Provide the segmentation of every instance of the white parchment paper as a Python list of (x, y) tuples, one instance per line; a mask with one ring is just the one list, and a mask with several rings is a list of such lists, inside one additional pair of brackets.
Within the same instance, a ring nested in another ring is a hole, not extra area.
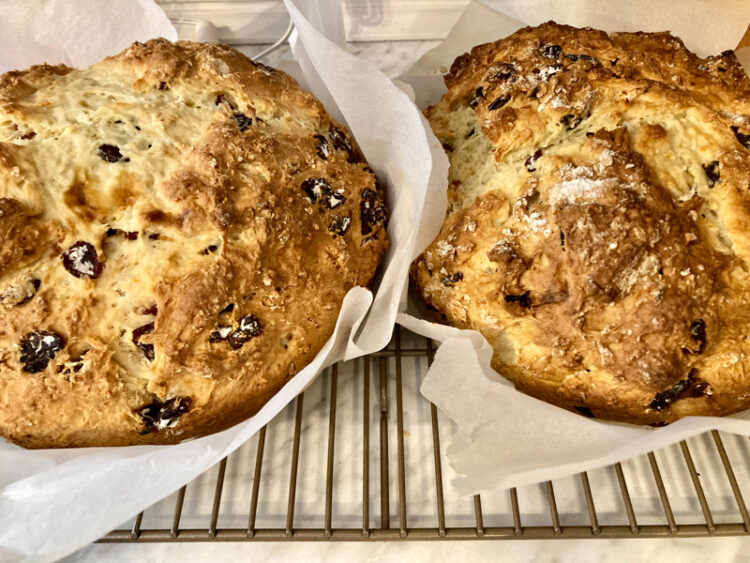
[[(448, 459), (459, 475), (452, 484), (460, 494), (485, 492), (557, 478), (634, 457), (713, 429), (750, 435), (750, 410), (726, 418), (692, 417), (659, 429), (589, 419), (535, 399), (518, 391), (490, 367), (491, 348), (480, 334), (432, 323), (413, 306), (408, 314), (400, 314), (397, 322), (414, 331), (442, 342), (421, 388), (422, 393), (456, 424), (456, 431), (447, 450)], [(718, 0), (711, 2), (654, 2), (650, 0), (602, 0), (595, 2), (580, 0), (486, 0), (469, 4), (445, 41), (422, 57), (401, 79), (415, 89), (420, 107), (436, 102), (445, 91), (441, 76), (457, 56), (484, 42), (497, 40), (526, 25), (534, 25), (553, 19), (559, 23), (596, 27), (609, 31), (672, 31), (681, 37), (689, 48), (704, 56), (737, 47), (750, 22), (750, 3), (743, 0)], [(747, 66), (749, 48), (740, 53)]]
[[(314, 379), (323, 367), (341, 359), (375, 351), (387, 345), (399, 306), (404, 304), (407, 274), (411, 259), (436, 233), (421, 226), (427, 216), (431, 226), (444, 214), (447, 161), (440, 146), (411, 100), (378, 70), (345, 52), (335, 41), (343, 38), (340, 2), (332, 0), (309, 3), (302, 0), (284, 0), (297, 29), (292, 40), (294, 53), (301, 67), (294, 70), (335, 116), (347, 122), (372, 167), (387, 187), (391, 214), (388, 230), (391, 246), (374, 295), (365, 288), (354, 288), (346, 295), (334, 334), (310, 365), (297, 374), (255, 417), (221, 433), (172, 446), (151, 446), (29, 451), (0, 440), (0, 561), (43, 561), (57, 559), (98, 538), (159, 499), (170, 494), (240, 446), (272, 418)], [(115, 3), (96, 0), (3, 0), (0, 22), (0, 72), (44, 62), (84, 66), (124, 48), (133, 41), (162, 36), (175, 39), (177, 34), (163, 13), (151, 0), (119, 0)]]

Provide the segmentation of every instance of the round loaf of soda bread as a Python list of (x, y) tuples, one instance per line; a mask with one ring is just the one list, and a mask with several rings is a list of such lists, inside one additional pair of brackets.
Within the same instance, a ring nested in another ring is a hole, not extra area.
[(493, 367), (528, 394), (585, 415), (634, 423), (659, 425), (689, 415), (723, 415), (750, 407), (750, 82), (732, 51), (701, 60), (669, 33), (608, 33), (548, 23), (475, 48), (457, 59), (445, 79), (449, 92), (426, 113), (450, 160), (449, 209), (440, 234), (413, 266), (413, 280), (422, 297), (452, 325), (480, 331), (494, 348)]
[(347, 132), (328, 115), (320, 103), (285, 74), (255, 62), (226, 46), (158, 40), (133, 46), (84, 70), (44, 65), (0, 76), (0, 434), (27, 448), (171, 443), (223, 429), (253, 414), (315, 356), (332, 333), (347, 290), (370, 284), (387, 246), (384, 199), (369, 168)]

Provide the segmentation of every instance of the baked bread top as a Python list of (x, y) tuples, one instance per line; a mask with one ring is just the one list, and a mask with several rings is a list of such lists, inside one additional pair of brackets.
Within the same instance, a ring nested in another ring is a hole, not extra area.
[(456, 60), (445, 79), (449, 92), (426, 113), (450, 160), (449, 211), (439, 236), (413, 265), (413, 279), (422, 296), (453, 325), (480, 330), (494, 348), (493, 366), (523, 391), (583, 414), (629, 422), (659, 424), (692, 414), (719, 415), (750, 407), (750, 133), (750, 81), (731, 51), (701, 60), (669, 33), (607, 33), (549, 23), (521, 30), (502, 40), (476, 47)]
[(332, 120), (320, 103), (285, 74), (252, 61), (231, 48), (218, 45), (156, 40), (133, 46), (84, 70), (44, 65), (0, 76), (0, 434), (26, 447), (45, 447), (168, 443), (225, 428), (256, 412), (284, 383), (312, 359), (332, 333), (344, 295), (353, 286), (370, 284), (386, 247), (384, 200), (371, 171), (345, 129)]

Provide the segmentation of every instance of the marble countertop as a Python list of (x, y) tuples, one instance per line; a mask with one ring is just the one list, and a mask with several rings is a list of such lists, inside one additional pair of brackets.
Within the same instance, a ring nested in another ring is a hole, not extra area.
[[(731, 537), (703, 539), (573, 540), (439, 541), (425, 542), (297, 542), (92, 544), (65, 559), (78, 562), (138, 561), (144, 563), (161, 561), (288, 560), (321, 561), (337, 560), (372, 561), (395, 560), (423, 561), (448, 560), (495, 561), (501, 557), (517, 561), (547, 560), (564, 561), (596, 560), (607, 561), (676, 559), (681, 561), (734, 560), (744, 558), (748, 539)], [(333, 527), (357, 527), (360, 518), (362, 470), (362, 382), (353, 374), (362, 369), (361, 359), (342, 366), (338, 377), (333, 516)], [(436, 514), (434, 495), (427, 494), (435, 487), (429, 406), (417, 391), (426, 370), (426, 360), (404, 359), (403, 386), (405, 456), (409, 526), (434, 526)], [(306, 393), (295, 514), (295, 527), (320, 527), (325, 488), (330, 374), (327, 370)], [(259, 505), (259, 527), (284, 527), (295, 408), (293, 403), (269, 425)], [(257, 441), (257, 436), (229, 458), (218, 527), (241, 527), (246, 525)], [(396, 77), (436, 43), (429, 40), (349, 44), (351, 52), (378, 65), (389, 77)], [(669, 491), (676, 517), (694, 523), (700, 512), (677, 446), (658, 456), (664, 474), (675, 473)], [(205, 528), (210, 517), (217, 469), (213, 468), (188, 486), (181, 522), (181, 528)], [(623, 464), (633, 484), (633, 502), (639, 512), (639, 523), (663, 523), (664, 515), (646, 465), (636, 460)], [(591, 473), (590, 477), (601, 524), (614, 523), (623, 513), (611, 472), (602, 469)], [(571, 478), (554, 485), (563, 525), (588, 525), (579, 482)], [(704, 485), (717, 521), (737, 521), (736, 506), (725, 483), (706, 470)], [(451, 495), (450, 480), (453, 475), (450, 466), (444, 461), (445, 506), (449, 526), (472, 526), (473, 506), (471, 500)], [(549, 525), (541, 485), (518, 489), (526, 525)], [(169, 528), (173, 514), (175, 494), (145, 512), (142, 528)], [(485, 525), (508, 525), (509, 509), (507, 499), (485, 503)], [(378, 459), (371, 459), (371, 525), (378, 526), (376, 511), (379, 506)], [(691, 443), (698, 468), (717, 463), (705, 439)], [(371, 389), (371, 445), (378, 437), (377, 377), (373, 375)], [(395, 474), (391, 474), (390, 507), (392, 526), (398, 523), (398, 500)], [(291, 54), (285, 45), (263, 61), (280, 68)], [(739, 454), (750, 468), (750, 449), (745, 438), (731, 437)], [(391, 456), (395, 456), (395, 416), (389, 418)], [(450, 422), (440, 419), (441, 436), (450, 436)], [(393, 360), (388, 360), (388, 381), (395, 386)], [(259, 52), (263, 46), (248, 46), (241, 49), (249, 55)], [(742, 486), (749, 491), (750, 475), (738, 475)], [(123, 523), (126, 530), (132, 521)]]

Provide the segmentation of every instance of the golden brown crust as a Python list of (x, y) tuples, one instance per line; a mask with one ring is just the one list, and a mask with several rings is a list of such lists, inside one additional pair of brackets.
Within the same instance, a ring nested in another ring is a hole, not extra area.
[(493, 366), (525, 392), (572, 410), (599, 417), (637, 423), (659, 424), (688, 415), (723, 415), (750, 407), (750, 380), (747, 337), (750, 322), (750, 81), (731, 52), (701, 60), (676, 38), (666, 33), (614, 33), (549, 24), (523, 29), (505, 39), (478, 47), (457, 59), (446, 78), (448, 93), (426, 112), (451, 161), (448, 216), (437, 239), (413, 265), (412, 277), (422, 296), (452, 324), (481, 331), (494, 347)]
[(169, 443), (223, 429), (255, 413), (287, 380), (309, 363), (332, 333), (344, 295), (352, 286), (369, 284), (386, 248), (384, 203), (373, 174), (342, 127), (335, 123), (317, 100), (285, 74), (253, 62), (231, 48), (218, 45), (156, 40), (134, 46), (85, 70), (41, 66), (0, 76), (0, 434), (26, 447), (48, 447)]

